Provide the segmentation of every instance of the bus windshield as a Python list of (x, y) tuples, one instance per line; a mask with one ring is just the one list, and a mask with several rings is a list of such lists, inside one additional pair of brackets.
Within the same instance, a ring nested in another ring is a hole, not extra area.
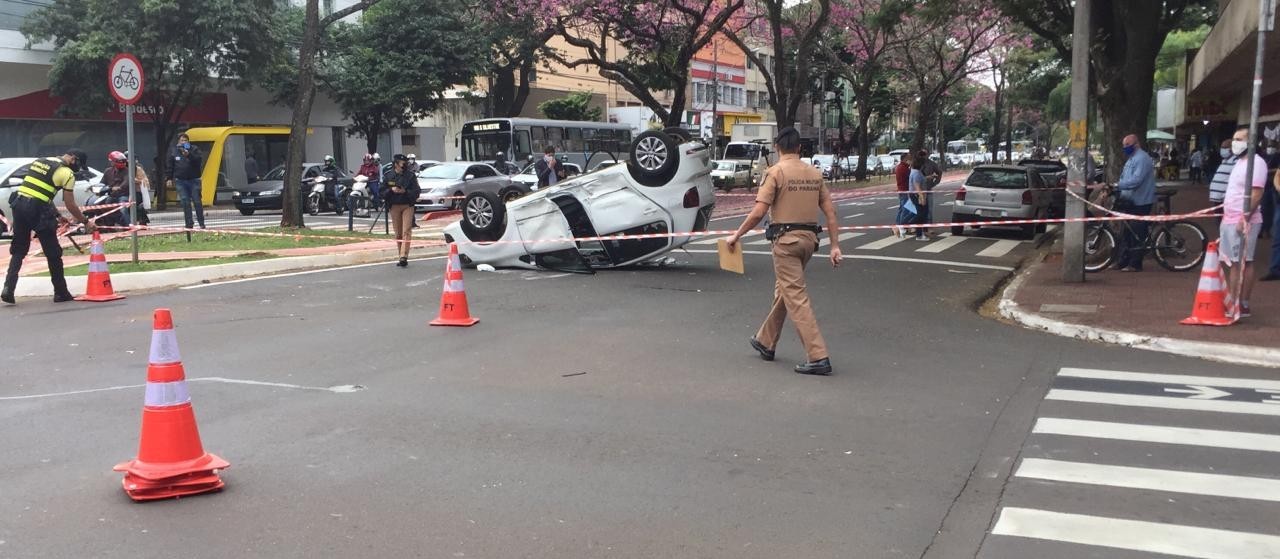
[(494, 161), (499, 151), (505, 154), (509, 151), (511, 142), (511, 132), (497, 132), (496, 133), (468, 134), (462, 138), (463, 158), (468, 161)]

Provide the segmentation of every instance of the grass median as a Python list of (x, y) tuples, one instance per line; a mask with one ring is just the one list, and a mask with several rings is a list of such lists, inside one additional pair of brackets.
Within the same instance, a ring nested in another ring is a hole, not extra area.
[[(286, 229), (275, 227), (254, 230), (271, 236), (253, 235), (213, 230), (192, 233), (190, 242), (185, 233), (144, 234), (138, 237), (138, 253), (151, 255), (169, 253), (210, 253), (209, 257), (193, 257), (189, 254), (171, 259), (146, 259), (137, 263), (112, 261), (110, 267), (111, 273), (123, 273), (164, 270), (265, 260), (285, 256), (269, 252), (288, 249), (334, 246), (390, 238), (384, 235), (360, 232), (302, 229)], [(132, 240), (127, 236), (108, 240), (103, 247), (108, 255), (127, 255), (132, 253)], [(66, 275), (87, 276), (87, 264), (66, 268)], [(82, 242), (81, 246), (88, 252), (88, 246)], [(46, 272), (37, 275), (47, 276)]]

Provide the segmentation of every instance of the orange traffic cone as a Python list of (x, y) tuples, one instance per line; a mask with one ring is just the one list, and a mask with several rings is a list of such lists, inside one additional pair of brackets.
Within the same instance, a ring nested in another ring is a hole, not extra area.
[(115, 466), (113, 470), (126, 472), (122, 484), (127, 494), (136, 501), (141, 501), (197, 494), (220, 489), (224, 484), (217, 473), (231, 465), (220, 457), (204, 452), (186, 383), (170, 309), (157, 309), (154, 314), (154, 321), (138, 455), (135, 459)]
[(450, 244), (450, 250), (446, 265), (440, 313), (438, 317), (428, 324), (435, 326), (459, 326), (468, 327), (475, 324), (480, 320), (470, 316), (465, 291), (462, 272), (456, 244)]
[(1225, 316), (1224, 298), (1226, 293), (1224, 284), (1219, 268), (1218, 241), (1212, 241), (1207, 245), (1204, 263), (1191, 315), (1179, 323), (1186, 325), (1208, 325), (1221, 326), (1230, 325), (1235, 321)]
[(105, 256), (104, 246), (99, 232), (95, 230), (92, 237), (88, 275), (85, 295), (76, 298), (77, 301), (104, 302), (124, 299), (125, 296), (114, 293)]

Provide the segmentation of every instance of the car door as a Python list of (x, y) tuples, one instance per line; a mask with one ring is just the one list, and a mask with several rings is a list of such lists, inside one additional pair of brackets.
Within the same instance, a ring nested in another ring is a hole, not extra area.
[(501, 176), (491, 167), (487, 165), (476, 164), (468, 167), (464, 175), (472, 177), (464, 182), (463, 189), (464, 193), (470, 194), (471, 192), (482, 191), (491, 193), (497, 195), (500, 191), (507, 181), (505, 176)]

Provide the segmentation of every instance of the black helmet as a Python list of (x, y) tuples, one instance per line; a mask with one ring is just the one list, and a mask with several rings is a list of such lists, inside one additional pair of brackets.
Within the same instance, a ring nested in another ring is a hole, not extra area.
[(84, 170), (88, 157), (84, 151), (77, 148), (67, 150), (66, 155), (70, 155), (73, 157), (73, 161), (67, 165), (75, 172), (79, 172)]
[(410, 159), (403, 154), (398, 153), (393, 155), (392, 160), (394, 162), (404, 161), (408, 161)]

